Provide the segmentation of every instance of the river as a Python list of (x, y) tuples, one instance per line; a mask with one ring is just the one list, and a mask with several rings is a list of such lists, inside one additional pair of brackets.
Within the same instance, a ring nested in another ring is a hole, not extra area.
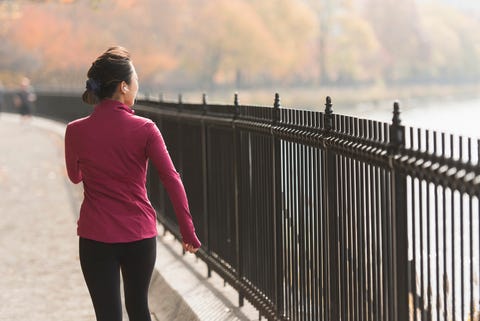
[[(451, 134), (460, 135), (477, 139), (480, 138), (480, 97), (461, 100), (445, 98), (444, 100), (434, 101), (413, 100), (404, 102), (400, 102), (400, 108), (402, 125), (425, 129), (430, 129)], [(372, 104), (360, 104), (348, 113), (358, 117), (390, 122), (392, 118), (393, 104), (383, 103), (381, 106)]]

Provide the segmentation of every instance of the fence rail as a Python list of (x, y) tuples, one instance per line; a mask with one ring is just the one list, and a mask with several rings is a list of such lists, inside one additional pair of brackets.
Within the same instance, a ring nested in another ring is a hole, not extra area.
[[(331, 99), (327, 98), (324, 112), (283, 109), (277, 94), (272, 107), (241, 106), (236, 96), (232, 105), (209, 105), (205, 96), (201, 104), (142, 100), (135, 106), (136, 114), (154, 119), (162, 133), (172, 158), (184, 182), (197, 231), (204, 245), (198, 254), (208, 265), (210, 275), (212, 269), (239, 291), (239, 305), (247, 298), (269, 320), (315, 321), (322, 320), (480, 320), (480, 218), (480, 141), (433, 131), (401, 126), (399, 105), (394, 103), (392, 124), (334, 114)], [(148, 190), (162, 224), (179, 237), (174, 213), (155, 170), (149, 169)], [(67, 102), (62, 95), (39, 95), (38, 113), (68, 120), (77, 117), (80, 104), (78, 100)]]

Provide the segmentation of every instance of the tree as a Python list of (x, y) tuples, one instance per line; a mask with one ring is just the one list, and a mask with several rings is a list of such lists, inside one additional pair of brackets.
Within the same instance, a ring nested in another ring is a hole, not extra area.
[(421, 7), (422, 17), (422, 27), (424, 31), (428, 53), (428, 63), (423, 63), (421, 71), (424, 78), (431, 81), (452, 82), (457, 81), (477, 81), (480, 77), (480, 36), (477, 31), (480, 27), (480, 21), (470, 16), (466, 15), (457, 9), (437, 4), (430, 4)]
[(360, 16), (352, 12), (339, 13), (333, 19), (335, 27), (332, 31), (332, 36), (327, 49), (325, 53), (328, 58), (329, 63), (326, 70), (329, 80), (338, 84), (352, 84), (360, 82), (372, 82), (381, 79), (381, 70), (378, 64), (380, 53), (380, 45), (370, 25)]
[[(197, 11), (197, 28), (191, 28), (192, 34), (187, 38), (195, 40), (189, 44), (189, 51), (196, 55), (186, 53), (183, 67), (198, 75), (200, 81), (210, 86), (221, 84), (233, 84), (243, 80), (251, 83), (266, 77), (272, 78), (283, 75), (288, 71), (293, 60), (288, 56), (292, 53), (286, 42), (281, 42), (272, 31), (281, 29), (281, 25), (269, 25), (269, 21), (257, 10), (258, 8), (251, 3), (239, 0), (219, 0), (214, 2), (207, 2)], [(198, 63), (198, 57), (203, 57), (202, 64)], [(293, 38), (294, 31), (290, 34)]]
[(267, 0), (261, 1), (249, 0), (255, 10), (258, 14), (271, 35), (278, 50), (276, 60), (272, 60), (269, 73), (273, 78), (282, 83), (296, 82), (300, 79), (305, 81), (316, 77), (316, 70), (312, 70), (312, 66), (315, 62), (314, 50), (315, 38), (317, 34), (317, 21), (314, 14), (307, 5), (300, 1), (290, 0)]
[(304, 6), (293, 0), (266, 1), (236, 0), (218, 0), (197, 2), (196, 18), (189, 27), (190, 33), (184, 38), (192, 40), (186, 46), (183, 57), (183, 61), (180, 67), (190, 75), (196, 75), (199, 81), (209, 87), (217, 85), (252, 85), (257, 83), (278, 81), (287, 82), (306, 71), (305, 64), (308, 60), (310, 35), (311, 26), (314, 22), (310, 13)]
[(330, 42), (332, 39), (331, 31), (339, 29), (336, 25), (335, 17), (345, 12), (351, 12), (353, 9), (351, 0), (305, 0), (305, 2), (315, 15), (317, 23), (316, 24), (316, 55), (318, 75), (317, 79), (319, 84), (329, 84), (331, 81), (328, 69), (332, 70), (331, 66), (329, 67), (330, 62), (328, 53), (330, 50)]
[(415, 66), (410, 62), (425, 58), (424, 37), (416, 4), (414, 0), (405, 0), (400, 2), (395, 0), (368, 0), (365, 9), (364, 16), (371, 25), (382, 47), (382, 60), (383, 78), (388, 82), (395, 82), (408, 79), (415, 70)]

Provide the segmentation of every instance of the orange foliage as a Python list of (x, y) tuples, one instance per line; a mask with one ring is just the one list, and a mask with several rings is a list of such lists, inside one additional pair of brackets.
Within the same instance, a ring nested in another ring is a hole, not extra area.
[[(85, 24), (81, 30), (76, 26), (76, 22), (60, 14), (59, 10), (55, 6), (47, 5), (32, 4), (24, 7), (22, 16), (17, 20), (12, 28), (11, 34), (11, 38), (22, 47), (26, 50), (40, 55), (44, 64), (43, 68), (47, 70), (56, 69), (75, 69), (83, 67), (91, 59), (87, 56), (92, 53), (86, 50), (86, 39), (82, 34), (94, 34), (94, 29)], [(50, 6), (49, 10), (45, 10), (45, 6)]]
[(138, 7), (137, 2), (136, 0), (117, 0), (117, 3), (120, 8), (125, 9), (130, 9), (136, 6)]
[[(267, 19), (259, 13), (253, 2), (246, 0), (222, 0), (210, 1), (188, 0), (104, 0), (100, 1), (76, 1), (72, 4), (62, 5), (56, 2), (22, 4), (21, 17), (13, 22), (8, 37), (10, 42), (41, 63), (37, 68), (44, 74), (66, 74), (70, 72), (84, 75), (91, 62), (109, 46), (121, 45), (130, 50), (140, 76), (144, 81), (162, 82), (172, 75), (183, 75), (193, 79), (223, 83), (233, 83), (240, 72), (244, 79), (264, 78), (266, 74), (275, 77), (283, 76), (290, 70), (295, 52), (299, 49), (298, 42), (287, 46), (285, 40), (296, 35), (288, 34), (288, 26), (281, 20)], [(274, 0), (264, 0), (269, 3), (266, 11), (275, 7)], [(292, 0), (281, 0), (289, 2), (289, 7), (283, 13), (290, 11), (294, 6)], [(277, 36), (279, 26), (283, 29), (281, 37)], [(63, 0), (66, 4), (72, 0)]]

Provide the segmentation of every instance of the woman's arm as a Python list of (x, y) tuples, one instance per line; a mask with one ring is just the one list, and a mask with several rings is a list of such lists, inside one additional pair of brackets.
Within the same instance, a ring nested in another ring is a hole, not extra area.
[(161, 180), (169, 196), (175, 211), (183, 241), (187, 246), (190, 245), (195, 249), (199, 248), (201, 244), (196, 235), (194, 226), (190, 212), (186, 193), (179, 174), (176, 170), (168, 152), (162, 136), (156, 125), (152, 122), (149, 126), (151, 126), (150, 133), (146, 148), (146, 156), (152, 161), (158, 172)]
[(69, 179), (75, 184), (77, 184), (82, 181), (82, 174), (78, 162), (78, 156), (75, 151), (73, 141), (72, 130), (70, 126), (67, 126), (65, 136), (65, 157), (66, 167)]

